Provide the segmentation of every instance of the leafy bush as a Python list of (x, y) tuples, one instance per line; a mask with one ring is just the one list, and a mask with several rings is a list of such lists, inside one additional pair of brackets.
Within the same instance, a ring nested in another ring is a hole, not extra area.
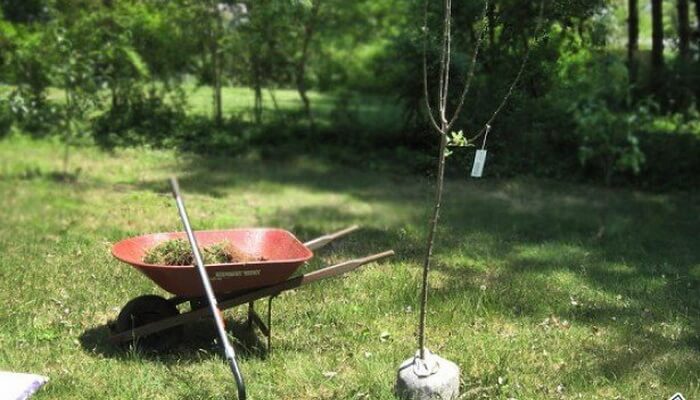
[(60, 105), (49, 103), (43, 96), (37, 98), (35, 93), (28, 93), (21, 87), (10, 95), (9, 105), (17, 125), (22, 131), (26, 132), (35, 137), (45, 137), (53, 134), (57, 132), (62, 122), (62, 113)]
[(598, 171), (602, 172), (606, 185), (610, 184), (614, 173), (628, 171), (638, 174), (645, 159), (639, 145), (639, 141), (635, 133), (637, 128), (648, 113), (645, 108), (641, 108), (637, 111), (628, 113), (618, 112), (611, 112), (605, 104), (599, 101), (593, 101), (575, 110), (575, 117), (577, 124), (577, 133), (580, 141), (578, 156), (582, 166), (592, 166)]
[(161, 94), (153, 90), (145, 92), (139, 91), (133, 91), (127, 100), (111, 108), (93, 120), (93, 134), (97, 144), (106, 148), (112, 148), (116, 146), (148, 145), (159, 146), (166, 146), (171, 145), (185, 119), (184, 104), (179, 95), (169, 96)]
[(238, 154), (247, 149), (250, 143), (250, 138), (253, 131), (259, 128), (239, 121), (236, 119), (224, 119), (218, 124), (213, 121), (209, 118), (201, 117), (192, 117), (186, 121), (181, 131), (177, 136), (174, 145), (185, 151), (222, 155), (231, 155)]
[(8, 55), (7, 78), (19, 86), (23, 97), (37, 104), (45, 102), (46, 92), (51, 83), (51, 69), (55, 65), (52, 52), (46, 50), (52, 48), (49, 35), (43, 31), (33, 32), (25, 29), (18, 32)]

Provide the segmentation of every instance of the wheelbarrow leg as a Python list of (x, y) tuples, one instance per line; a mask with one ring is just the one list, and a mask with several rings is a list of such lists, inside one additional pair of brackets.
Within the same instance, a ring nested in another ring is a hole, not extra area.
[(272, 319), (272, 302), (275, 296), (270, 296), (268, 299), (268, 311), (267, 315), (268, 319), (267, 326), (267, 353), (270, 354), (272, 349), (271, 344), (271, 331), (272, 323), (271, 325)]
[(253, 318), (254, 318), (253, 314), (255, 314), (254, 305), (254, 301), (250, 301), (248, 305), (249, 305), (248, 310), (248, 315), (247, 324), (249, 329), (254, 327)]
[(269, 354), (271, 351), (271, 332), (272, 310), (272, 301), (275, 296), (268, 297), (267, 323), (263, 322), (262, 318), (260, 316), (255, 310), (254, 305), (254, 301), (249, 302), (248, 315), (247, 324), (249, 328), (253, 329), (257, 327), (267, 339), (267, 353)]

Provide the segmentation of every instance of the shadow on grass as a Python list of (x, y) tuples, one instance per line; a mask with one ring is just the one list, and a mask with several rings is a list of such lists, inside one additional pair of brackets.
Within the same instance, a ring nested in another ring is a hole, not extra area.
[[(122, 345), (113, 344), (109, 339), (111, 333), (109, 325), (102, 325), (88, 329), (81, 334), (79, 338), (81, 346), (85, 352), (103, 357), (125, 360), (137, 356), (142, 359), (169, 364), (187, 362), (196, 362), (219, 357), (222, 353), (214, 326), (211, 321), (203, 320), (184, 326), (184, 336), (179, 344), (169, 350), (156, 351), (145, 349), (133, 343)], [(262, 358), (267, 357), (267, 343), (262, 341), (259, 333), (250, 327), (247, 322), (226, 318), (226, 325), (229, 337), (239, 359)]]
[[(448, 183), (437, 242), (435, 270), (442, 277), (440, 285), (432, 289), (431, 302), (436, 307), (444, 307), (477, 295), (482, 285), (498, 289), (498, 293), (486, 295), (491, 312), (527, 324), (553, 314), (589, 328), (611, 327), (621, 333), (598, 358), (598, 367), (606, 376), (631, 374), (639, 365), (678, 351), (691, 355), (688, 366), (697, 366), (700, 353), (697, 329), (700, 324), (700, 300), (696, 294), (700, 284), (700, 237), (696, 231), (700, 223), (700, 202), (696, 195), (658, 196), (545, 182), (511, 181), (481, 182), (471, 180), (469, 184)], [(431, 187), (426, 181), (408, 176), (378, 175), (351, 168), (340, 168), (310, 161), (286, 162), (271, 160), (213, 159), (189, 157), (180, 164), (181, 186), (185, 192), (218, 197), (233, 196), (251, 189), (262, 196), (281, 196), (284, 188), (293, 187), (324, 194), (342, 194), (371, 207), (361, 211), (341, 209), (338, 205), (318, 206), (291, 204), (258, 222), (270, 226), (281, 226), (294, 231), (300, 238), (310, 238), (356, 222), (368, 228), (339, 243), (335, 249), (339, 256), (360, 255), (391, 248), (397, 252), (396, 261), (418, 266), (423, 252)], [(669, 339), (654, 333), (639, 333), (646, 326), (659, 326), (677, 316), (683, 324), (695, 327)], [(167, 193), (167, 182), (147, 181), (134, 184), (136, 189)], [(673, 372), (673, 361), (664, 361), (659, 369)], [(631, 342), (632, 352), (621, 344), (622, 339)], [(631, 321), (627, 327), (620, 323), (625, 320)]]

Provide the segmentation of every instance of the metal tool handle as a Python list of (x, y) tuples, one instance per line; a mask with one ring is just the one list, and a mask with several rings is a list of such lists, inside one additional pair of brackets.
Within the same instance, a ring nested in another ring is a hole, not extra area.
[(236, 360), (235, 352), (228, 339), (215, 295), (211, 286), (196, 239), (191, 228), (189, 220), (183, 200), (180, 194), (179, 185), (175, 177), (171, 177), (170, 180), (173, 195), (176, 201), (178, 210), (194, 255), (195, 263), (205, 290), (209, 304), (224, 351), (225, 357), (229, 365), (236, 382), (238, 391), (238, 400), (246, 400), (246, 390), (244, 381)]

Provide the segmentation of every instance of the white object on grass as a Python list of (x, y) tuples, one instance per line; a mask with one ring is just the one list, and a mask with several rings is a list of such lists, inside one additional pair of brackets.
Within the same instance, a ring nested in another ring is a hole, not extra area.
[(4, 372), (0, 371), (0, 400), (23, 400), (28, 399), (48, 381), (48, 378), (43, 376), (31, 374)]

